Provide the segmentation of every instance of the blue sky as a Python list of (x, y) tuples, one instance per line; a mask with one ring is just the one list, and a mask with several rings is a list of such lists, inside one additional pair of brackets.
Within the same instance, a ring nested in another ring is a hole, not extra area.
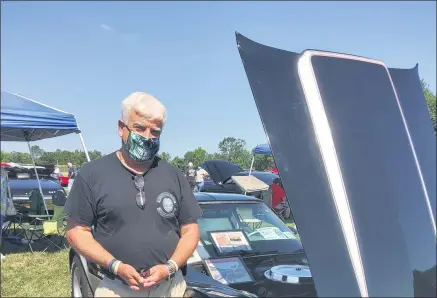
[[(263, 44), (297, 52), (310, 48), (342, 52), (384, 60), (390, 67), (411, 68), (418, 62), (420, 74), (436, 91), (436, 2), (372, 2), (117, 2), (2, 2), (1, 23), (1, 88), (30, 97), (46, 104), (75, 114), (82, 130), (88, 149), (96, 149), (108, 154), (120, 146), (116, 123), (120, 116), (120, 102), (133, 91), (146, 91), (156, 96), (167, 106), (169, 118), (162, 137), (162, 151), (170, 152), (172, 157), (201, 146), (211, 152), (216, 151), (218, 142), (225, 137), (230, 136), (246, 139), (249, 148), (267, 141), (235, 43), (235, 31)], [(80, 148), (79, 137), (71, 135), (36, 143), (48, 151), (59, 149), (71, 150)], [(2, 142), (2, 150), (28, 151), (26, 144)]]

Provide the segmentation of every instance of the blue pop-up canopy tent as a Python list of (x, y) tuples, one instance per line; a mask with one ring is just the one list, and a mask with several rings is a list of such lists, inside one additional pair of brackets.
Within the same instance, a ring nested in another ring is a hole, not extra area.
[(272, 155), (272, 152), (270, 146), (267, 144), (260, 144), (262, 145), (258, 145), (252, 150), (252, 154), (255, 155)]
[(253, 154), (251, 165), (249, 171), (249, 177), (251, 174), (254, 162), (255, 156), (256, 155), (272, 155), (272, 152), (270, 146), (267, 144), (260, 144), (262, 145), (257, 145), (252, 151), (252, 156)]
[[(34, 157), (30, 149), (30, 142), (56, 137), (73, 133), (77, 133), (80, 138), (87, 160), (90, 160), (82, 135), (76, 120), (73, 114), (61, 111), (20, 95), (1, 90), (1, 141), (27, 142), (32, 160), (34, 164), (36, 175), (39, 183), (39, 179), (35, 164)], [(41, 185), (39, 184), (40, 191), (42, 195)]]

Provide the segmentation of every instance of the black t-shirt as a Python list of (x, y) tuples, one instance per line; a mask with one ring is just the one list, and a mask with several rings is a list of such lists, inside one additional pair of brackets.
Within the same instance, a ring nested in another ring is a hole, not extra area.
[(180, 238), (179, 227), (184, 224), (196, 222), (202, 213), (200, 208), (186, 179), (180, 170), (163, 160), (156, 158), (152, 168), (144, 175), (145, 181), (144, 187), (146, 202), (146, 206), (143, 211), (137, 206), (135, 197), (138, 192), (134, 184), (134, 174), (124, 167), (115, 152), (85, 164), (77, 175), (66, 204), (65, 211), (74, 221), (87, 226), (94, 226), (94, 238), (109, 252), (116, 258), (137, 268), (149, 268), (159, 264), (165, 264), (171, 257), (174, 252)]

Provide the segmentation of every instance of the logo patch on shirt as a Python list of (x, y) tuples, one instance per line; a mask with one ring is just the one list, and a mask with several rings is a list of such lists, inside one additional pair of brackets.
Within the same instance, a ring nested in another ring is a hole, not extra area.
[(165, 192), (159, 195), (156, 200), (158, 206), (157, 209), (158, 213), (162, 216), (166, 218), (168, 218), (175, 217), (175, 213), (177, 209), (177, 200), (171, 193)]

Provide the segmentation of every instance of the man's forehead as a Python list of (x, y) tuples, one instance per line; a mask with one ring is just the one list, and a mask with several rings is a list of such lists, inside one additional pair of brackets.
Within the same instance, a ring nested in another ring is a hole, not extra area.
[(138, 118), (132, 121), (131, 122), (133, 126), (142, 127), (146, 127), (160, 129), (162, 128), (162, 121), (158, 119), (152, 119)]

